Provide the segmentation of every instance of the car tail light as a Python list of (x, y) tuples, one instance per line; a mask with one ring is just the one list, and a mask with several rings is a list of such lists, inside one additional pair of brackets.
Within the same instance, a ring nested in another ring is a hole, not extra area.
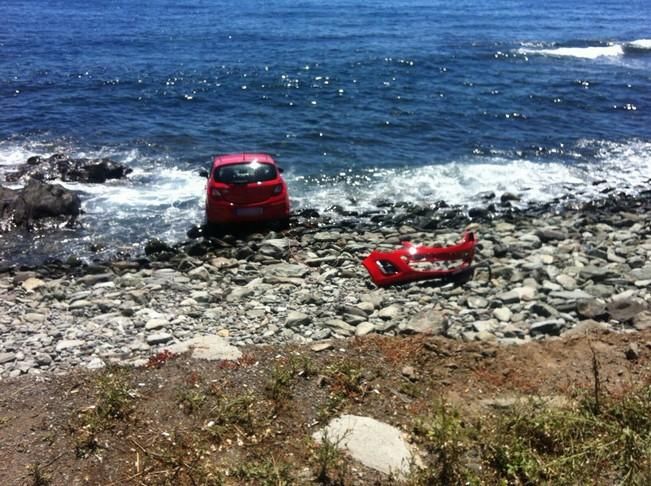
[(282, 184), (277, 184), (273, 189), (273, 194), (279, 194), (282, 192), (283, 186)]
[(221, 198), (222, 196), (222, 194), (220, 190), (216, 188), (211, 188), (211, 192), (210, 193), (213, 198)]

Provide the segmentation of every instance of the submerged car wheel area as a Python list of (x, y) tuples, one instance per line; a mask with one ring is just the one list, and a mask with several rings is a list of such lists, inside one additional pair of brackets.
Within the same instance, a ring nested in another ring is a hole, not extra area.
[(284, 227), (288, 222), (290, 205), (286, 183), (281, 176), (282, 171), (270, 155), (261, 153), (240, 153), (215, 156), (207, 183), (206, 206), (206, 221), (208, 225), (217, 225), (237, 223), (277, 222)]

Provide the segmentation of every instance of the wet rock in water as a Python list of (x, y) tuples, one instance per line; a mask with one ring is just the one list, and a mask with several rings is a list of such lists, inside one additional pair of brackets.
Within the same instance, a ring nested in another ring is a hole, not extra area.
[(196, 225), (192, 225), (192, 226), (186, 233), (187, 237), (191, 239), (196, 239), (204, 235), (204, 231), (202, 227)]
[(503, 204), (504, 203), (512, 201), (520, 201), (521, 197), (513, 193), (509, 192), (505, 192), (500, 196), (500, 200)]
[(204, 241), (195, 241), (186, 246), (185, 251), (189, 256), (202, 256), (206, 254), (210, 251), (210, 247), (208, 243)]
[(320, 218), (320, 214), (319, 213), (316, 209), (309, 208), (305, 208), (295, 212), (294, 214), (296, 217), (309, 219), (314, 218), (314, 219), (319, 218)]
[(470, 218), (477, 219), (481, 219), (486, 218), (490, 216), (490, 212), (488, 209), (484, 208), (476, 207), (472, 208), (468, 210), (468, 215)]
[(30, 157), (25, 165), (21, 166), (19, 170), (6, 176), (8, 181), (13, 182), (29, 177), (44, 181), (48, 181), (57, 179), (67, 182), (102, 183), (111, 179), (122, 179), (132, 172), (132, 169), (108, 159), (74, 159), (62, 154), (55, 154), (46, 158), (39, 156)]
[(0, 186), (0, 219), (18, 226), (28, 226), (32, 221), (47, 218), (69, 217), (73, 220), (80, 214), (81, 201), (77, 194), (57, 184), (48, 184), (31, 178), (24, 188), (15, 190)]
[(494, 199), (496, 195), (493, 191), (485, 191), (483, 192), (477, 193), (475, 196), (476, 199), (481, 199), (486, 201)]
[(147, 256), (155, 255), (161, 253), (175, 253), (175, 250), (171, 246), (164, 242), (158, 239), (154, 239), (147, 242), (144, 249)]

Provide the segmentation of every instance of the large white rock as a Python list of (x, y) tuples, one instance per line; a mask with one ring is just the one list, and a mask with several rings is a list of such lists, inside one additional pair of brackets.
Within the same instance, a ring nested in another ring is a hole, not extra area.
[(198, 337), (165, 348), (174, 353), (183, 353), (192, 350), (191, 357), (195, 359), (216, 360), (238, 360), (243, 355), (237, 347), (230, 345), (226, 339), (217, 335), (210, 335)]
[(368, 467), (386, 474), (391, 473), (399, 477), (403, 477), (408, 473), (411, 464), (419, 460), (403, 437), (403, 433), (397, 428), (369, 417), (350, 415), (343, 415), (331, 421), (325, 428), (314, 433), (313, 438), (318, 442), (322, 442), (326, 434), (328, 441), (347, 451), (353, 458)]

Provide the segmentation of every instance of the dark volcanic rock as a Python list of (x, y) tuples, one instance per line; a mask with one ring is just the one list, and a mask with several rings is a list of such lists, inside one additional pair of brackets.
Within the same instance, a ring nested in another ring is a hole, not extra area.
[(517, 195), (509, 192), (504, 192), (500, 197), (500, 201), (503, 203), (513, 201), (520, 201), (521, 197)]
[(545, 243), (556, 240), (564, 240), (568, 237), (567, 232), (550, 228), (544, 228), (536, 231), (535, 233), (542, 242)]
[(468, 210), (468, 216), (474, 219), (480, 219), (489, 217), (490, 213), (488, 209), (479, 207), (473, 207)]
[(0, 219), (14, 224), (18, 226), (28, 226), (31, 221), (51, 217), (58, 217), (65, 216), (74, 218), (79, 215), (81, 203), (79, 196), (74, 192), (66, 189), (60, 185), (46, 183), (31, 178), (24, 188), (16, 190), (0, 187)]
[(153, 255), (161, 253), (175, 253), (174, 249), (166, 243), (158, 239), (154, 239), (147, 242), (144, 249), (147, 256)]
[(111, 179), (120, 179), (125, 177), (133, 170), (109, 159), (74, 159), (62, 154), (55, 154), (47, 158), (38, 156), (30, 157), (25, 165), (21, 167), (15, 172), (7, 175), (7, 181), (12, 182), (29, 177), (43, 181), (58, 179), (70, 182), (101, 183)]
[(305, 218), (319, 218), (320, 216), (318, 211), (314, 209), (309, 208), (305, 208), (295, 212), (295, 216)]
[(532, 324), (529, 330), (531, 336), (535, 336), (543, 334), (556, 336), (560, 335), (563, 326), (562, 321), (556, 320), (549, 320), (545, 321), (537, 322)]

